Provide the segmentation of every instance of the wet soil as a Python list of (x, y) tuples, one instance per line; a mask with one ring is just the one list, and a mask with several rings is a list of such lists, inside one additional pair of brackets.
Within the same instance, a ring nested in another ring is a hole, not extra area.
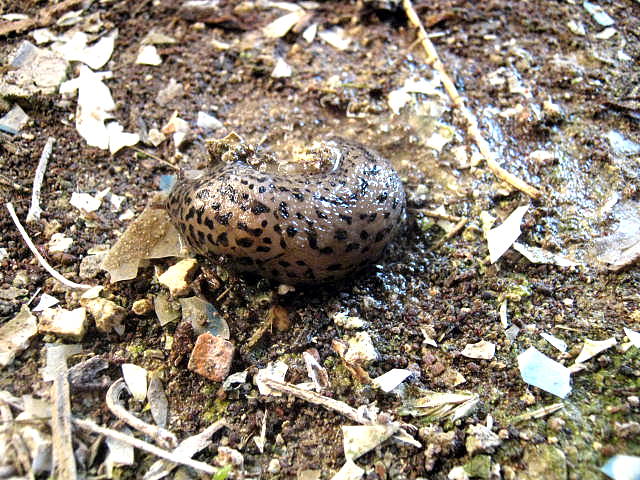
[[(630, 0), (603, 3), (618, 31), (610, 40), (593, 37), (602, 29), (578, 2), (498, 1), (485, 2), (445, 1), (415, 3), (444, 63), (506, 169), (541, 189), (545, 195), (532, 203), (522, 225), (524, 243), (574, 256), (584, 265), (570, 268), (533, 264), (513, 250), (491, 265), (478, 216), (484, 210), (501, 219), (529, 198), (500, 183), (482, 164), (461, 166), (452, 149), (463, 145), (470, 157), (475, 148), (456, 113), (447, 102), (438, 121), (452, 129), (455, 138), (440, 154), (424, 145), (434, 126), (429, 97), (419, 95), (417, 104), (394, 116), (387, 103), (388, 94), (410, 78), (434, 76), (415, 42), (416, 34), (394, 2), (321, 2), (313, 9), (311, 22), (344, 28), (353, 44), (342, 52), (317, 39), (309, 45), (296, 31), (276, 40), (265, 39), (260, 29), (285, 12), (246, 3), (222, 2), (207, 18), (192, 18), (168, 2), (127, 2), (93, 3), (88, 12), (98, 12), (107, 26), (119, 29), (115, 51), (107, 66), (114, 76), (107, 81), (118, 107), (116, 115), (127, 131), (163, 126), (175, 110), (192, 125), (193, 135), (177, 155), (171, 140), (147, 150), (182, 169), (202, 168), (208, 161), (204, 140), (212, 134), (195, 126), (198, 110), (213, 113), (225, 126), (214, 137), (234, 131), (266, 150), (286, 157), (295, 148), (337, 133), (363, 142), (391, 159), (405, 182), (411, 214), (383, 260), (349, 281), (277, 295), (275, 283), (222, 271), (222, 284), (204, 290), (228, 325), (237, 351), (231, 370), (253, 373), (275, 360), (287, 361), (291, 384), (308, 380), (301, 352), (316, 349), (333, 385), (327, 394), (356, 407), (370, 403), (395, 414), (427, 390), (477, 393), (478, 407), (461, 419), (404, 416), (404, 420), (416, 426), (423, 449), (389, 441), (357, 460), (369, 478), (447, 478), (448, 471), (471, 460), (464, 445), (469, 425), (485, 424), (489, 415), (503, 442), (491, 455), (492, 465), (500, 464), (502, 478), (603, 478), (597, 469), (613, 454), (640, 455), (638, 436), (625, 434), (619, 425), (639, 421), (640, 350), (622, 350), (623, 326), (640, 330), (640, 273), (636, 265), (613, 273), (593, 263), (593, 239), (611, 231), (613, 220), (598, 211), (615, 192), (622, 202), (638, 202), (639, 159), (615, 154), (605, 137), (613, 129), (638, 142), (638, 111), (640, 5)], [(293, 398), (262, 396), (251, 382), (229, 392), (188, 370), (185, 359), (171, 363), (165, 340), (175, 334), (175, 323), (161, 328), (156, 318), (129, 314), (123, 336), (91, 330), (81, 343), (86, 356), (99, 355), (109, 361), (111, 378), (118, 378), (121, 363), (136, 363), (161, 375), (170, 401), (170, 428), (180, 439), (197, 432), (220, 417), (230, 425), (198, 459), (212, 463), (220, 444), (241, 450), (247, 477), (293, 478), (302, 470), (318, 470), (327, 479), (344, 464), (340, 426), (351, 423), (341, 416)], [(25, 189), (2, 185), (2, 202), (12, 201), (21, 219), (28, 211), (33, 173), (46, 138), (57, 138), (42, 193), (43, 222), (28, 229), (43, 251), (52, 222), (75, 242), (66, 255), (49, 259), (58, 271), (77, 281), (80, 261), (95, 245), (113, 245), (128, 224), (107, 208), (82, 216), (68, 202), (73, 191), (94, 193), (105, 188), (126, 197), (126, 207), (140, 213), (165, 176), (176, 171), (164, 163), (126, 148), (115, 155), (87, 146), (74, 127), (75, 102), (55, 95), (22, 102), (33, 122), (24, 133), (0, 143), (1, 174)], [(530, 346), (571, 365), (585, 338), (600, 340), (615, 336), (619, 344), (586, 364), (586, 370), (572, 376), (572, 391), (561, 410), (543, 418), (514, 422), (516, 416), (560, 400), (522, 382), (515, 357)], [(332, 314), (345, 311), (363, 319), (381, 359), (365, 367), (371, 378), (397, 367), (415, 372), (400, 394), (386, 394), (352, 376), (332, 348), (332, 340), (353, 335), (333, 322)], [(6, 214), (1, 214), (0, 245), (10, 252), (0, 271), (2, 289), (26, 272), (28, 296), (0, 303), (0, 318), (10, 319), (37, 290), (59, 296), (67, 308), (77, 307), (77, 298), (53, 282), (35, 262)], [(44, 343), (59, 340), (40, 336), (0, 376), (0, 387), (16, 394), (48, 395), (48, 385), (40, 380)], [(106, 295), (129, 310), (134, 301), (161, 293), (151, 265), (134, 280), (110, 285), (104, 272), (89, 281), (106, 286)], [(159, 68), (134, 64), (141, 39), (153, 28), (177, 39), (177, 43), (159, 48), (164, 60)], [(442, 206), (449, 214), (469, 217), (467, 229), (436, 249), (443, 230), (419, 211)], [(99, 392), (72, 392), (74, 412), (108, 425), (113, 421)], [(532, 459), (537, 447), (562, 451), (564, 469), (536, 475)], [(286, 309), (292, 322), (287, 329), (269, 329), (255, 345), (246, 346), (276, 304)], [(498, 345), (493, 360), (473, 360), (460, 355), (465, 345), (484, 340)], [(184, 93), (163, 106), (154, 100), (171, 78), (184, 85)], [(509, 321), (522, 329), (513, 343), (506, 338), (497, 312), (507, 298)], [(122, 467), (121, 478), (139, 478), (154, 459), (139, 452), (136, 467)], [(544, 330), (568, 341), (569, 354), (562, 356), (539, 336)], [(270, 77), (277, 57), (283, 57), (295, 72), (289, 78)], [(268, 414), (266, 449), (261, 453), (251, 437), (259, 434), (264, 414)], [(540, 164), (528, 155), (540, 149), (554, 151), (556, 160)], [(7, 55), (27, 34), (8, 36), (0, 50)], [(566, 25), (571, 20), (582, 22), (589, 33), (577, 36)], [(440, 430), (454, 433), (442, 449), (435, 448)], [(561, 107), (556, 116), (541, 108), (547, 99)], [(34, 2), (24, 8), (31, 15), (45, 4)], [(464, 375), (465, 383), (453, 386), (452, 373)], [(212, 37), (231, 46), (222, 51), (211, 43)], [(425, 334), (437, 341), (437, 348), (426, 343)], [(174, 261), (154, 261), (160, 269)], [(621, 49), (633, 60), (620, 60)], [(518, 107), (512, 116), (499, 113)], [(98, 460), (88, 471), (95, 476)]]

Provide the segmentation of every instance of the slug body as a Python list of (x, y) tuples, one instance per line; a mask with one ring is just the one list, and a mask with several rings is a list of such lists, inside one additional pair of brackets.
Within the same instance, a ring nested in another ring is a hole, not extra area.
[(330, 171), (314, 174), (283, 175), (262, 173), (243, 162), (222, 164), (211, 169), (202, 177), (195, 179), (180, 179), (168, 197), (167, 206), (170, 217), (192, 249), (208, 257), (225, 257), (232, 268), (243, 271), (251, 271), (283, 283), (296, 284), (327, 282), (347, 276), (379, 258), (384, 248), (397, 231), (405, 216), (405, 195), (400, 178), (389, 162), (378, 154), (355, 142), (334, 138), (324, 144), (335, 155), (334, 166)]

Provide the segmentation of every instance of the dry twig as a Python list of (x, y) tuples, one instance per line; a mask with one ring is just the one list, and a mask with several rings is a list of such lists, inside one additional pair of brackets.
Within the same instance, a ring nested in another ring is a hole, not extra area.
[(106, 396), (106, 403), (111, 412), (118, 418), (122, 420), (135, 429), (154, 439), (160, 445), (164, 448), (175, 448), (178, 442), (174, 434), (168, 430), (148, 423), (138, 418), (125, 409), (120, 400), (120, 396), (123, 391), (128, 390), (124, 381), (121, 377), (113, 383), (108, 390)]
[(426, 209), (418, 208), (408, 208), (409, 213), (420, 213), (428, 217), (435, 218), (448, 221), (454, 223), (461, 221), (461, 217), (453, 215), (444, 214), (436, 211)]
[(466, 225), (469, 219), (463, 216), (456, 224), (451, 231), (450, 231), (445, 235), (437, 242), (433, 245), (432, 250), (436, 250), (440, 248), (443, 244), (458, 234)]
[(181, 169), (179, 167), (169, 162), (154, 154), (134, 146), (130, 146), (127, 148), (129, 148), (140, 154), (147, 156), (161, 163), (166, 166), (178, 171)]
[(486, 161), (489, 168), (497, 177), (523, 192), (532, 198), (536, 199), (540, 197), (542, 192), (504, 169), (497, 162), (494, 154), (480, 131), (477, 120), (470, 110), (466, 107), (464, 98), (460, 96), (453, 82), (447, 72), (425, 30), (420, 19), (414, 9), (411, 0), (403, 0), (403, 6), (408, 19), (418, 30), (418, 37), (427, 55), (426, 62), (434, 68), (440, 75), (443, 86), (453, 104), (459, 111), (467, 124), (467, 132), (472, 137)]
[(26, 220), (28, 224), (39, 219), (42, 213), (40, 205), (40, 193), (48, 161), (51, 155), (53, 146), (55, 140), (53, 137), (49, 137), (44, 147), (37, 166), (32, 189), (32, 196), (31, 205), (28, 212)]
[(53, 382), (51, 390), (53, 405), (51, 422), (52, 432), (52, 439), (53, 461), (56, 477), (72, 480), (78, 478), (72, 440), (70, 395), (69, 391), (68, 370), (66, 360), (66, 350), (62, 347), (50, 347), (47, 353), (47, 367), (53, 372)]
[[(171, 452), (175, 455), (178, 455), (183, 458), (190, 458), (197, 453), (208, 446), (211, 442), (210, 438), (219, 430), (226, 426), (226, 420), (219, 420), (208, 427), (198, 434), (188, 437), (180, 442), (180, 444)], [(166, 460), (159, 460), (153, 464), (145, 474), (143, 480), (159, 480), (167, 475), (175, 468), (176, 464)]]
[(93, 421), (74, 418), (72, 421), (77, 427), (109, 437), (172, 462), (190, 467), (207, 474), (212, 475), (217, 472), (216, 468), (208, 464), (185, 457), (166, 450), (144, 441), (115, 430), (99, 426)]
[(357, 423), (365, 425), (396, 424), (398, 428), (399, 437), (404, 441), (417, 446), (420, 444), (409, 435), (403, 427), (408, 428), (416, 428), (411, 425), (400, 422), (395, 422), (391, 420), (391, 416), (384, 412), (378, 413), (372, 416), (372, 411), (367, 409), (356, 409), (344, 402), (317, 393), (312, 391), (304, 390), (294, 385), (277, 381), (270, 378), (265, 378), (261, 380), (265, 385), (273, 390), (289, 394), (306, 401), (323, 407), (329, 410), (335, 411)]
[(49, 264), (40, 253), (17, 217), (15, 210), (11, 202), (7, 202), (6, 207), (10, 215), (23, 239), (40, 264), (41, 264), (44, 269), (57, 280), (68, 287), (74, 289), (81, 289), (86, 290), (92, 288), (92, 285), (79, 284), (67, 279), (54, 269)]

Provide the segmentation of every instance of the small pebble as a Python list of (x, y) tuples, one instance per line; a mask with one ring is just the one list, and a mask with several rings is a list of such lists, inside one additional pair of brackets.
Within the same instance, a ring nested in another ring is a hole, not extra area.
[(123, 322), (127, 315), (128, 311), (114, 302), (103, 298), (98, 297), (96, 298), (85, 298), (81, 299), (81, 305), (85, 307), (94, 319), (97, 329), (104, 333), (108, 333), (113, 329), (119, 334), (124, 333), (124, 327)]
[(168, 269), (161, 275), (157, 278), (160, 283), (168, 288), (172, 296), (179, 296), (184, 295), (188, 291), (192, 277), (198, 265), (197, 260), (190, 258), (180, 261)]
[(81, 307), (73, 310), (68, 310), (61, 308), (46, 308), (41, 314), (38, 325), (38, 332), (42, 334), (50, 334), (75, 341), (81, 341), (86, 333), (88, 326), (88, 321), (85, 308)]
[(220, 337), (217, 337), (209, 333), (203, 333), (197, 339), (189, 360), (188, 369), (212, 381), (221, 382), (228, 376), (230, 370), (235, 348), (232, 343)]
[(153, 303), (149, 298), (144, 298), (135, 301), (132, 306), (132, 311), (137, 315), (142, 316), (150, 314), (153, 310)]

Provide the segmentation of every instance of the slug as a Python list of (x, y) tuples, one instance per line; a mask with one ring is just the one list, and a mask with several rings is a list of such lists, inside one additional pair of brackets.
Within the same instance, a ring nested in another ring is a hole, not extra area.
[[(331, 168), (314, 174), (302, 173), (292, 174), (262, 173), (243, 161), (222, 163), (207, 170), (203, 176), (193, 179), (180, 178), (167, 198), (166, 207), (170, 217), (192, 250), (211, 258), (224, 257), (233, 269), (254, 272), (264, 277), (288, 284), (310, 284), (341, 279), (377, 260), (404, 220), (406, 202), (402, 182), (390, 162), (375, 152), (355, 142), (336, 137), (324, 142), (322, 152), (331, 154)], [(255, 152), (244, 145), (234, 157), (252, 157)]]

